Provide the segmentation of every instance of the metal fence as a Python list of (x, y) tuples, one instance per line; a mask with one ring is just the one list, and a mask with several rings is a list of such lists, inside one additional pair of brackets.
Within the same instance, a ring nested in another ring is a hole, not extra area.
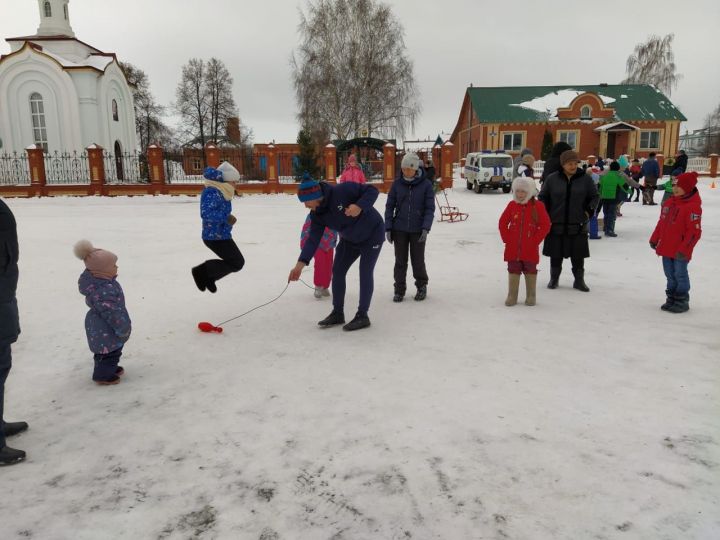
[(49, 185), (72, 184), (90, 184), (90, 174), (88, 162), (88, 157), (86, 151), (79, 154), (75, 151), (71, 153), (67, 152), (58, 152), (56, 151), (52, 154), (45, 154), (44, 160), (46, 175), (46, 183)]
[(136, 153), (129, 153), (111, 154), (107, 152), (103, 152), (106, 184), (123, 184), (146, 183), (150, 183), (147, 157), (145, 154)]
[(18, 155), (16, 151), (10, 154), (6, 153), (0, 154), (0, 185), (30, 185), (30, 180), (27, 154)]
[(188, 174), (185, 169), (184, 162), (184, 157), (182, 152), (166, 152), (164, 158), (165, 177), (168, 184), (195, 184), (202, 183), (204, 180), (201, 174)]

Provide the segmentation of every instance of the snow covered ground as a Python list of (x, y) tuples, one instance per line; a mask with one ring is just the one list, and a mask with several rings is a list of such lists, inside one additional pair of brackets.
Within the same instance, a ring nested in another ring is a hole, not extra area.
[[(720, 189), (710, 190), (707, 178), (700, 189), (704, 202), (704, 234), (691, 265), (691, 312), (680, 316), (661, 312), (665, 285), (660, 262), (646, 243), (660, 208), (627, 203), (617, 225), (618, 238), (592, 242), (586, 277), (591, 293), (572, 290), (569, 267), (564, 270), (559, 290), (547, 291), (548, 263), (542, 260), (537, 307), (504, 307), (507, 280), (496, 222), (510, 195), (496, 193), (473, 194), (459, 184), (449, 198), (471, 217), (465, 223), (435, 223), (428, 242), (429, 297), (426, 302), (391, 303), (393, 252), (386, 244), (377, 267), (371, 329), (353, 333), (315, 327), (330, 310), (329, 300), (317, 301), (303, 284), (294, 282), (280, 300), (227, 326), (223, 335), (200, 334), (195, 327), (203, 319), (216, 323), (268, 301), (281, 292), (297, 255), (304, 209), (292, 196), (248, 196), (235, 200), (235, 236), (248, 262), (242, 272), (220, 281), (218, 295), (197, 292), (188, 269), (211, 255), (200, 241), (197, 197), (8, 199), (17, 217), (21, 244), (20, 308), (23, 333), (14, 350), (14, 367), (6, 387), (6, 418), (28, 420), (32, 429), (8, 442), (28, 452), (27, 462), (0, 470), (0, 524), (1, 537), (61, 540), (136, 539), (346, 540), (407, 539), (720, 539), (720, 351), (718, 269), (720, 262)], [(119, 386), (99, 388), (90, 381), (92, 362), (83, 331), (84, 305), (75, 285), (83, 266), (71, 253), (73, 243), (83, 237), (116, 252), (134, 328), (122, 362), (128, 372)], [(357, 269), (349, 275), (346, 315), (353, 316), (357, 299)]]

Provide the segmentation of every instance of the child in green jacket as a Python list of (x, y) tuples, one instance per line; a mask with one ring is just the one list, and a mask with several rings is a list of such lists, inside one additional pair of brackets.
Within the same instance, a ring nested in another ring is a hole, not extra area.
[(605, 236), (612, 237), (618, 236), (614, 231), (616, 218), (617, 206), (619, 192), (623, 192), (625, 195), (629, 193), (629, 189), (626, 184), (626, 178), (620, 174), (620, 167), (619, 162), (615, 161), (610, 164), (610, 171), (600, 177), (600, 195), (603, 208), (604, 222), (604, 230)]

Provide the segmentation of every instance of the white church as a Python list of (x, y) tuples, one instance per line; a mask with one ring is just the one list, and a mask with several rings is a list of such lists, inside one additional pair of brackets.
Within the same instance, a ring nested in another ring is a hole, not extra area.
[(35, 35), (5, 39), (12, 51), (0, 57), (0, 153), (21, 152), (33, 143), (39, 145), (49, 152), (82, 150), (93, 144), (100, 145), (112, 153), (134, 152), (138, 147), (131, 89), (114, 53), (103, 52), (77, 39), (70, 25), (69, 0), (38, 0), (40, 23)]

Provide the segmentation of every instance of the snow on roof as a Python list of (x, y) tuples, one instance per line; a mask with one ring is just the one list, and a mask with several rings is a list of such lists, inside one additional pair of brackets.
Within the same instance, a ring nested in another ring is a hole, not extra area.
[(54, 59), (64, 68), (80, 68), (87, 67), (99, 70), (104, 72), (108, 65), (113, 61), (113, 57), (104, 55), (91, 55), (82, 62), (73, 62), (57, 54), (44, 49), (42, 53)]
[[(510, 106), (525, 108), (548, 114), (552, 117), (556, 116), (558, 108), (568, 107), (572, 101), (580, 95), (588, 93), (585, 91), (570, 89), (562, 89), (564, 90), (554, 91), (542, 96), (517, 104), (510, 104)], [(606, 106), (616, 101), (615, 99), (604, 95), (598, 95)]]
[(428, 140), (424, 141), (403, 141), (403, 148), (407, 151), (420, 151), (430, 149), (435, 146), (435, 140)]
[(619, 126), (625, 126), (632, 129), (639, 130), (640, 128), (626, 122), (618, 121), (620, 122), (609, 123), (611, 124), (605, 124), (593, 130), (597, 132), (606, 131)]

